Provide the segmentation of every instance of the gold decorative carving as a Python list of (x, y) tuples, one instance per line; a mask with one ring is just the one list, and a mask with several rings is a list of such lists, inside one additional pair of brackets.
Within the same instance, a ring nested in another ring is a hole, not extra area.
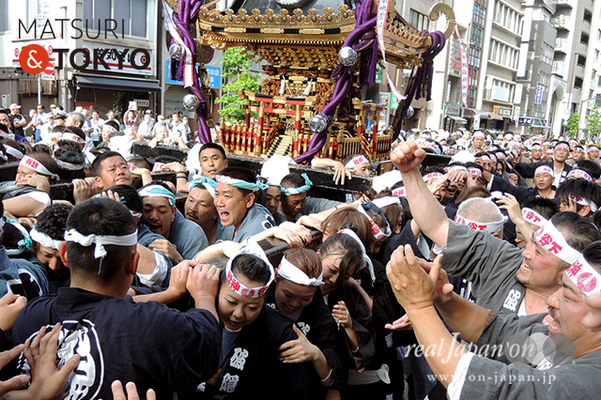
[(282, 34), (284, 33), (284, 29), (278, 28), (261, 28), (261, 33), (270, 34)]
[(300, 28), (299, 33), (307, 35), (321, 35), (325, 34), (325, 30), (323, 29), (301, 29)]
[(254, 28), (263, 26), (294, 29), (299, 27), (308, 28), (336, 28), (344, 25), (355, 26), (355, 12), (351, 10), (346, 5), (340, 6), (337, 13), (331, 8), (325, 8), (321, 16), (316, 9), (309, 9), (306, 16), (301, 9), (296, 9), (291, 12), (284, 8), (277, 11), (269, 9), (265, 10), (265, 14), (261, 14), (261, 10), (253, 9), (250, 13), (246, 10), (240, 9), (236, 15), (232, 9), (226, 10), (224, 16), (216, 9), (210, 10), (206, 7), (201, 7), (198, 14), (198, 19), (204, 23), (214, 26), (223, 27), (234, 25), (244, 26), (248, 28)]
[(225, 32), (232, 33), (244, 33), (246, 32), (246, 28), (242, 27), (226, 27), (225, 30)]

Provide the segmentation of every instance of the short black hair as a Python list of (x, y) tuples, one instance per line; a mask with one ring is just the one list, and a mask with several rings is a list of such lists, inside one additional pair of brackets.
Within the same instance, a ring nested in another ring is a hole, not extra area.
[(143, 212), (143, 202), (136, 189), (132, 185), (119, 184), (106, 189), (118, 194), (121, 197), (123, 197), (123, 203), (129, 210), (139, 212)]
[(581, 252), (591, 243), (598, 240), (601, 240), (601, 234), (596, 226), (586, 218), (585, 218), (574, 212), (559, 212), (552, 217), (551, 220), (556, 228), (559, 229), (569, 245), (576, 250)]
[(108, 120), (110, 121), (105, 121), (104, 125), (107, 125), (113, 128), (118, 131), (120, 128), (119, 124), (113, 120)]
[(72, 205), (65, 203), (54, 203), (47, 207), (37, 216), (36, 229), (39, 232), (45, 234), (54, 240), (60, 241), (64, 241), (64, 234), (67, 220), (70, 213), (73, 209)]
[[(82, 166), (85, 164), (85, 157), (81, 149), (80, 145), (73, 141), (69, 140), (61, 140), (57, 143), (57, 147), (54, 153), (54, 157), (57, 161), (61, 161)], [(85, 172), (83, 168), (76, 170), (71, 170), (63, 168), (59, 164), (59, 175), (62, 180), (69, 180), (81, 178), (85, 178)]]
[[(67, 126), (64, 130), (72, 133), (76, 135), (82, 139), (85, 140), (85, 135), (84, 131), (80, 128), (75, 126)], [(82, 116), (81, 113), (76, 113)]]
[(227, 159), (226, 153), (223, 147), (218, 144), (214, 143), (206, 143), (201, 146), (199, 154), (199, 158), (202, 152), (207, 149), (215, 149), (220, 151), (224, 159)]
[[(251, 254), (243, 254), (234, 258), (231, 266), (231, 270), (238, 278), (243, 277), (252, 282), (257, 282), (263, 285), (267, 284), (271, 276), (271, 268), (260, 258)], [(225, 267), (221, 274), (221, 285), (225, 284), (227, 281), (225, 274)]]
[(100, 177), (103, 167), (101, 163), (106, 159), (109, 158), (117, 156), (121, 158), (125, 161), (126, 161), (124, 157), (119, 153), (115, 151), (109, 151), (104, 153), (97, 156), (94, 160), (92, 164), (92, 171), (96, 177)]
[[(58, 175), (59, 171), (58, 165), (51, 155), (45, 153), (39, 152), (29, 153), (28, 156), (34, 159), (43, 165), (50, 173)], [(53, 176), (49, 176), (40, 173), (40, 175), (46, 176), (49, 180), (53, 180), (56, 178)]]
[[(123, 236), (131, 234), (136, 231), (136, 223), (130, 211), (122, 204), (110, 199), (102, 198), (91, 198), (74, 207), (67, 220), (66, 230), (74, 229), (82, 235), (98, 235)], [(103, 245), (107, 253), (103, 259), (94, 257), (95, 245), (86, 247), (71, 241), (67, 241), (67, 249), (69, 266), (72, 276), (75, 274), (85, 279), (98, 282), (108, 282), (123, 265), (124, 261), (135, 246)]]
[(585, 171), (595, 179), (599, 179), (601, 176), (601, 168), (598, 164), (593, 161), (589, 160), (581, 160), (574, 163), (574, 167), (572, 168), (580, 169)]
[[(590, 202), (594, 202), (597, 207), (601, 206), (601, 187), (593, 182), (582, 178), (577, 179), (569, 179), (562, 182), (556, 192), (555, 198), (561, 202), (568, 203), (571, 196), (578, 198), (582, 197), (583, 198)], [(578, 212), (584, 206), (577, 203), (577, 208)]]
[(582, 251), (583, 255), (586, 260), (597, 272), (601, 272), (601, 241), (597, 241), (590, 244)]
[(45, 153), (50, 155), (54, 154), (52, 152), (52, 149), (47, 145), (40, 143), (38, 143), (33, 146), (33, 152)]
[[(256, 174), (247, 168), (241, 167), (228, 167), (217, 172), (217, 175), (222, 175), (241, 180), (254, 184), (256, 183), (257, 179)], [(244, 197), (245, 196), (253, 192), (247, 189), (236, 188), (243, 193)]]
[(523, 208), (529, 208), (536, 211), (546, 219), (551, 219), (556, 213), (560, 212), (560, 208), (557, 202), (552, 199), (542, 198), (536, 197), (534, 198), (530, 198), (522, 203), (521, 206)]
[(297, 188), (301, 187), (305, 185), (305, 179), (300, 174), (293, 172), (292, 172), (283, 177), (280, 183), (280, 186), (287, 189), (290, 188)]

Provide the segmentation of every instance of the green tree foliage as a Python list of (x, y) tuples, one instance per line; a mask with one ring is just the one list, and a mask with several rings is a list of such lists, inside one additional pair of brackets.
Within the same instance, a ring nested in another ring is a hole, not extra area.
[(569, 118), (567, 122), (567, 130), (568, 136), (572, 137), (576, 137), (578, 135), (580, 119), (579, 115), (575, 113), (572, 113)]
[(601, 111), (596, 103), (589, 111), (587, 118), (587, 131), (588, 135), (594, 137), (598, 137), (601, 132)]
[(234, 123), (239, 123), (243, 122), (245, 118), (246, 110), (242, 108), (247, 102), (239, 97), (238, 90), (249, 90), (255, 92), (260, 92), (261, 86), (258, 74), (252, 73), (249, 69), (250, 64), (255, 56), (241, 47), (231, 48), (224, 51), (222, 64), (223, 72), (223, 77), (227, 79), (227, 83), (223, 85), (221, 98), (215, 101), (223, 105), (219, 111), (220, 115), (224, 116), (227, 122)]

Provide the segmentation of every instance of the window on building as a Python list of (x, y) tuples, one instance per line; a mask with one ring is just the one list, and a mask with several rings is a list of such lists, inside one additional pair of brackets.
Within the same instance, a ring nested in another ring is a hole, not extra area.
[(541, 62), (551, 65), (553, 58), (554, 48), (552, 45), (548, 44), (544, 41), (542, 45), (541, 58)]
[(418, 31), (428, 30), (429, 26), (429, 19), (426, 15), (412, 9), (410, 9), (410, 24), (414, 26)]
[(580, 41), (582, 44), (587, 45), (589, 44), (589, 35), (584, 32), (581, 33)]
[(508, 102), (512, 96), (514, 85), (507, 82), (499, 81), (495, 79), (493, 81), (493, 86), (491, 95), (492, 99), (497, 101)]
[(5, 32), (10, 31), (11, 28), (9, 15), (8, 10), (8, 5), (9, 1), (7, 0), (0, 0), (0, 32)]
[(574, 81), (574, 89), (582, 89), (583, 83), (583, 79), (578, 77), (576, 77)]
[(577, 66), (580, 67), (585, 68), (586, 64), (586, 57), (582, 55), (578, 55), (577, 62)]
[(483, 29), (479, 28), (474, 25), (472, 25), (472, 29), (470, 39), (470, 45), (473, 46), (480, 48), (481, 46), (483, 34)]
[(594, 54), (594, 60), (597, 61), (599, 60), (599, 50), (595, 49)]
[(601, 40), (601, 28), (599, 31), (598, 29), (597, 36), (597, 40)]
[(592, 15), (591, 11), (585, 9), (583, 15), (583, 21), (590, 24), (592, 20)]
[[(123, 30), (125, 35), (130, 36), (147, 37), (147, 19), (148, 13), (146, 0), (84, 0), (84, 19), (91, 21), (94, 24), (92, 29), (97, 30), (104, 31), (105, 27), (105, 21), (108, 19), (113, 19), (117, 21), (118, 25), (116, 31), (121, 32), (121, 24), (124, 23)], [(100, 19), (100, 26), (98, 23)]]

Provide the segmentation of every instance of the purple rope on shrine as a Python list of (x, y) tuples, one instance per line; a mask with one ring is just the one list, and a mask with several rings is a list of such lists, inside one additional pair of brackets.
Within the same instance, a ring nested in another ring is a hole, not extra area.
[[(421, 66), (418, 68), (409, 85), (406, 93), (407, 97), (403, 108), (401, 111), (401, 117), (394, 129), (394, 134), (393, 141), (397, 138), (400, 133), (402, 123), (406, 116), (409, 107), (414, 98), (419, 99), (423, 97), (428, 101), (431, 100), (431, 94), (433, 74), (433, 59), (441, 52), (445, 45), (446, 38), (443, 32), (437, 31), (435, 32), (430, 32), (429, 35), (432, 39), (432, 46), (422, 56), (423, 61)], [(424, 30), (422, 33), (428, 32)]]
[[(195, 67), (197, 56), (197, 46), (190, 30), (191, 21), (194, 19), (203, 3), (203, 0), (180, 0), (178, 3), (178, 11), (173, 13), (172, 17), (175, 25), (186, 46), (192, 51), (192, 62)], [(196, 69), (194, 66), (193, 70), (193, 84), (189, 89), (200, 101), (199, 107), (195, 110), (198, 120), (198, 139), (203, 144), (212, 142), (210, 131), (206, 121), (207, 113), (207, 107), (206, 100), (203, 95), (200, 86)], [(172, 67), (170, 73), (171, 78), (177, 80), (183, 80), (185, 61), (178, 62), (172, 58), (171, 63)], [(177, 65), (175, 73), (173, 66)]]

